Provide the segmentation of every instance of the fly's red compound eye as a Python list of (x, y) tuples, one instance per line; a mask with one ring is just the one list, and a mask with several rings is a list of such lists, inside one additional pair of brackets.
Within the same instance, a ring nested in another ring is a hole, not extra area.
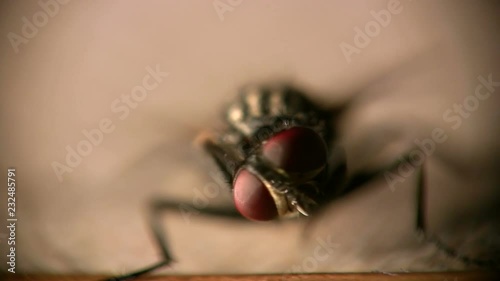
[[(279, 133), (269, 139), (262, 147), (262, 156), (274, 165), (290, 173), (297, 173), (301, 174), (319, 171), (325, 166), (327, 159), (327, 150), (326, 145), (321, 137), (314, 130), (302, 127), (296, 127)], [(252, 220), (263, 221), (271, 220), (277, 217), (278, 214), (275, 202), (269, 191), (261, 180), (247, 170), (243, 168), (237, 175), (234, 182), (234, 188), (233, 193), (235, 205), (239, 212), (245, 217)]]
[(252, 220), (261, 221), (267, 221), (276, 218), (277, 214), (277, 208), (271, 195), (261, 180), (247, 170), (243, 168), (237, 175), (235, 180), (233, 193), (235, 205), (239, 212), (245, 217)]
[(302, 127), (296, 127), (281, 132), (271, 138), (263, 145), (262, 152), (263, 156), (274, 165), (288, 172), (295, 173), (304, 173), (318, 170), (325, 166), (327, 159), (327, 150), (326, 145), (323, 140), (314, 130)]

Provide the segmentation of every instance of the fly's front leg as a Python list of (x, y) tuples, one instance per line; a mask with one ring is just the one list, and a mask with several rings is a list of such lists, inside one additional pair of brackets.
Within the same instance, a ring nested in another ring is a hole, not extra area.
[[(187, 211), (190, 214), (197, 214), (220, 217), (242, 219), (241, 215), (233, 208), (211, 207), (198, 208), (190, 203), (185, 203), (169, 200), (154, 200), (150, 206), (149, 220), (151, 229), (160, 250), (163, 260), (160, 262), (146, 268), (123, 276), (107, 279), (109, 281), (120, 281), (132, 279), (145, 274), (155, 271), (155, 270), (169, 265), (174, 261), (168, 243), (166, 234), (161, 223), (162, 217), (167, 211), (181, 213), (184, 217)], [(211, 157), (221, 172), (228, 185), (231, 189), (235, 172), (241, 164), (241, 161), (233, 150), (227, 148), (229, 145), (216, 143), (210, 139), (205, 139), (202, 143), (202, 147)]]
[(167, 241), (166, 235), (162, 225), (162, 217), (167, 211), (180, 212), (184, 217), (187, 211), (196, 214), (201, 214), (207, 216), (222, 217), (236, 219), (241, 219), (241, 217), (237, 211), (233, 208), (213, 207), (196, 208), (192, 203), (182, 203), (174, 201), (164, 200), (153, 200), (150, 218), (150, 225), (155, 238), (165, 261), (169, 263), (173, 261)]
[(232, 188), (232, 184), (236, 172), (240, 167), (243, 162), (242, 158), (234, 148), (234, 144), (230, 144), (222, 143), (215, 141), (211, 139), (205, 139), (202, 144), (203, 149), (205, 150), (214, 161), (216, 165), (221, 172), (229, 188)]
[(221, 217), (229, 219), (234, 219), (243, 220), (243, 218), (234, 208), (210, 207), (199, 208), (190, 203), (186, 203), (164, 199), (162, 200), (155, 200), (151, 203), (150, 208), (149, 221), (152, 233), (157, 243), (162, 256), (163, 260), (151, 266), (145, 268), (122, 276), (106, 279), (106, 281), (120, 281), (129, 280), (152, 272), (160, 268), (170, 265), (174, 260), (173, 256), (172, 256), (166, 234), (162, 225), (162, 217), (168, 212), (186, 215), (186, 212), (191, 212), (191, 214), (197, 214), (214, 217)]

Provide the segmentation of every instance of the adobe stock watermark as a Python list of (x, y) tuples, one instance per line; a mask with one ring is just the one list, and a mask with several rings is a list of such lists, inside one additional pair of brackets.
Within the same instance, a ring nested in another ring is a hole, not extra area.
[(212, 3), (213, 7), (219, 18), (222, 23), (225, 19), (224, 14), (228, 12), (233, 12), (236, 8), (242, 4), (243, 0), (214, 0)]
[[(426, 158), (434, 153), (438, 144), (443, 144), (448, 140), (448, 136), (442, 128), (437, 127), (432, 130), (430, 137), (421, 141), (416, 138), (414, 142), (417, 148), (414, 149), (408, 154), (406, 159), (400, 159), (401, 163), (397, 166), (397, 174), (387, 171), (383, 174), (392, 192), (395, 191), (395, 184), (403, 182), (410, 176), (425, 162)], [(482, 76), (477, 77), (479, 82), (475, 88), (474, 93), (466, 96), (460, 104), (455, 103), (453, 106), (445, 111), (442, 116), (443, 120), (450, 125), (451, 129), (457, 130), (463, 125), (463, 120), (469, 118), (473, 112), (478, 110), (480, 103), (488, 99), (495, 92), (495, 88), (500, 86), (500, 81), (493, 81), (493, 75), (489, 74), (486, 78)]]
[(293, 265), (287, 270), (283, 274), (281, 280), (289, 280), (293, 278), (293, 274), (309, 273), (314, 272), (317, 270), (320, 263), (325, 261), (335, 252), (333, 251), (340, 247), (340, 244), (332, 242), (332, 236), (328, 235), (327, 239), (316, 238), (317, 245), (314, 249), (312, 254), (304, 258), (298, 263)]
[[(84, 158), (91, 154), (94, 148), (98, 146), (104, 141), (106, 134), (110, 134), (116, 129), (116, 125), (112, 118), (102, 118), (98, 123), (97, 128), (89, 129), (82, 129), (83, 138), (73, 146), (68, 144), (65, 148), (67, 152), (64, 163), (53, 161), (51, 165), (56, 176), (60, 183), (63, 181), (63, 174), (70, 173), (81, 164)], [(140, 102), (144, 101), (152, 91), (158, 87), (169, 74), (160, 70), (159, 65), (154, 68), (148, 65), (145, 69), (147, 73), (143, 76), (141, 84), (136, 86), (131, 89), (130, 93), (126, 93), (117, 98), (111, 103), (110, 108), (111, 112), (115, 114), (118, 119), (122, 121), (128, 118), (132, 110), (137, 108)]]
[(379, 11), (370, 10), (370, 14), (372, 15), (373, 20), (366, 23), (362, 30), (359, 26), (354, 27), (353, 45), (348, 43), (344, 41), (339, 44), (339, 46), (344, 56), (348, 63), (351, 63), (353, 54), (360, 54), (362, 49), (366, 48), (372, 41), (373, 38), (379, 35), (383, 28), (386, 28), (391, 22), (394, 15), (400, 14), (403, 10), (403, 8), (399, 0), (389, 0), (387, 4), (387, 8)]
[(23, 24), (21, 28), (21, 33), (10, 32), (6, 35), (9, 41), (16, 54), (19, 53), (19, 48), (21, 44), (26, 44), (37, 35), (40, 29), (47, 25), (50, 19), (55, 17), (60, 11), (61, 5), (65, 5), (71, 0), (39, 0), (38, 4), (41, 9), (33, 14), (30, 19), (26, 17), (22, 17), (21, 20)]

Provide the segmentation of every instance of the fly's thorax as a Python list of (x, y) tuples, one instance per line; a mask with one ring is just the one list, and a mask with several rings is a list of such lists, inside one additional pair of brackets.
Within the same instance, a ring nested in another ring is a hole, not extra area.
[(318, 119), (315, 115), (316, 109), (309, 100), (304, 97), (302, 93), (289, 87), (275, 86), (266, 87), (251, 86), (243, 88), (238, 98), (227, 108), (226, 115), (226, 120), (230, 126), (237, 130), (243, 135), (249, 137), (254, 136), (260, 128), (267, 126), (272, 127), (273, 132), (280, 129), (275, 127), (283, 126), (281, 123), (291, 120), (306, 125), (309, 123), (318, 123)]

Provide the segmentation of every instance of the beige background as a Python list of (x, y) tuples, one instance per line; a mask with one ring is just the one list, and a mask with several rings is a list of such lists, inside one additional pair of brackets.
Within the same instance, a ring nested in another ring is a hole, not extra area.
[[(414, 139), (429, 137), (435, 127), (443, 128), (449, 137), (426, 162), (429, 180), (429, 228), (462, 253), (499, 257), (498, 221), (493, 210), (499, 201), (498, 90), (455, 130), (441, 117), (445, 111), (475, 91), (478, 76), (492, 74), (495, 81), (499, 81), (498, 4), (473, 1), (401, 1), (402, 10), (348, 63), (340, 48), (342, 41), (352, 45), (356, 27), (363, 28), (373, 18), (369, 11), (386, 9), (388, 1), (244, 1), (219, 17), (211, 1), (72, 1), (59, 7), (59, 11), (16, 53), (8, 38), (9, 31), (22, 35), (23, 17), (30, 19), (42, 9), (37, 1), (3, 1), (0, 19), (0, 39), (1, 147), (1, 171), (12, 166), (17, 168), (17, 240), (18, 270), (26, 272), (77, 273), (122, 273), (156, 262), (159, 258), (145, 221), (148, 198), (166, 196), (193, 200), (194, 191), (212, 182), (202, 152), (192, 149), (192, 141), (201, 130), (218, 125), (221, 107), (233, 98), (239, 85), (249, 82), (287, 80), (302, 86), (325, 105), (336, 105), (360, 90), (364, 94), (345, 115), (339, 128), (351, 171), (370, 165), (382, 165), (411, 148)], [(189, 224), (176, 214), (168, 217), (168, 230), (178, 262), (164, 272), (188, 273), (229, 272), (285, 272), (298, 265), (302, 271), (364, 271), (447, 270), (465, 268), (461, 263), (447, 258), (431, 245), (419, 242), (413, 232), (415, 178), (411, 176), (391, 190), (383, 177), (332, 206), (310, 226), (298, 220), (279, 224), (243, 223), (193, 216)], [(75, 147), (84, 137), (81, 130), (97, 129), (102, 118), (110, 118), (116, 128), (70, 173), (59, 182), (51, 166), (54, 161), (64, 163), (67, 146)], [(114, 100), (142, 83), (147, 66), (171, 73), (123, 121), (109, 108)], [(332, 240), (337, 245), (325, 261), (316, 261), (316, 266), (304, 266), (303, 262), (313, 256), (319, 238)], [(5, 236), (1, 236), (2, 267), (5, 271)], [(3, 190), (0, 195), (1, 202), (7, 202)], [(373, 79), (380, 82), (367, 87)], [(309, 236), (301, 237), (305, 228)]]

